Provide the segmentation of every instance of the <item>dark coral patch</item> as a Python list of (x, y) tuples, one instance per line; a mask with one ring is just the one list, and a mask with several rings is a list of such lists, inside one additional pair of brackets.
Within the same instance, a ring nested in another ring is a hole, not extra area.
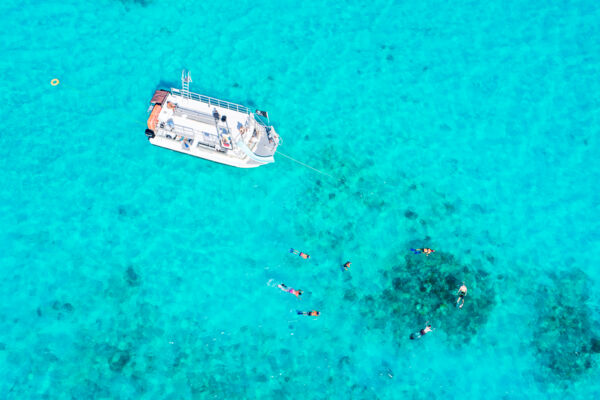
[(590, 342), (590, 349), (592, 353), (600, 353), (600, 338), (592, 338)]
[(575, 271), (552, 277), (555, 286), (543, 286), (538, 289), (536, 308), (538, 318), (535, 324), (535, 334), (533, 340), (535, 351), (541, 365), (541, 373), (545, 376), (551, 375), (561, 380), (574, 380), (596, 364), (595, 356), (600, 350), (599, 332), (595, 332), (589, 317), (593, 313), (586, 304), (589, 279), (582, 271)]
[(121, 0), (121, 4), (122, 3), (126, 5), (133, 4), (145, 7), (149, 6), (152, 2), (152, 0)]
[(126, 280), (129, 286), (137, 286), (140, 284), (140, 280), (139, 276), (133, 268), (133, 267), (129, 266), (126, 271)]
[(444, 206), (445, 210), (448, 215), (449, 215), (453, 214), (456, 210), (455, 206), (452, 203), (446, 202), (445, 201)]
[(357, 296), (354, 290), (346, 290), (344, 294), (344, 299), (348, 301), (353, 302), (357, 300)]
[[(467, 343), (476, 335), (480, 327), (485, 324), (495, 304), (495, 292), (488, 274), (479, 267), (472, 265), (462, 265), (451, 253), (437, 252), (429, 256), (409, 254), (400, 257), (387, 275), (388, 287), (377, 296), (366, 296), (360, 299), (362, 313), (368, 325), (373, 329), (386, 326), (396, 333), (398, 342), (404, 341), (414, 329), (420, 329), (422, 324), (428, 321), (436, 328), (445, 331), (450, 342), (455, 345)], [(456, 308), (457, 292), (461, 282), (465, 282), (469, 289), (463, 309)], [(384, 322), (376, 319), (384, 319)]]
[(109, 360), (109, 365), (110, 369), (116, 372), (121, 372), (127, 364), (131, 358), (130, 354), (126, 351), (116, 351)]
[(404, 212), (404, 216), (408, 219), (414, 220), (415, 219), (418, 217), (418, 214), (415, 212), (411, 210), (407, 210)]

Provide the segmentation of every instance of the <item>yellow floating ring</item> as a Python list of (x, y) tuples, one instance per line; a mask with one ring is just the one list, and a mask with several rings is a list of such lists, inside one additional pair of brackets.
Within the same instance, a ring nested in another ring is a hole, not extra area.
[(57, 79), (55, 78), (50, 81), (52, 82), (50, 82), (52, 86), (56, 86), (61, 82)]

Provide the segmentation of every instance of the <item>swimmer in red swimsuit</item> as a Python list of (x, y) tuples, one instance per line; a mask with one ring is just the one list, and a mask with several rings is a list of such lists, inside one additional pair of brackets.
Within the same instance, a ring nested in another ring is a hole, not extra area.
[(278, 285), (278, 289), (279, 288), (283, 291), (294, 294), (297, 298), (298, 297), (301, 295), (302, 295), (302, 290), (296, 290), (292, 288), (288, 288), (285, 284), (282, 283)]
[(306, 259), (310, 258), (310, 255), (307, 254), (299, 251), (292, 248), (290, 249), (290, 253), (292, 253), (300, 256), (301, 258)]

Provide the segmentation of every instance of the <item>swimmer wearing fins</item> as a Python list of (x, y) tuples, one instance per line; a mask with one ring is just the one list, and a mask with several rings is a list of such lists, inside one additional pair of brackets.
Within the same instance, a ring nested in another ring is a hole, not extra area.
[(458, 298), (456, 302), (456, 306), (461, 310), (464, 304), (464, 299), (467, 294), (467, 288), (463, 281), (461, 286), (458, 290)]
[(309, 312), (301, 311), (297, 311), (297, 314), (300, 315), (304, 315), (318, 317), (320, 314), (320, 312), (315, 310), (311, 311), (307, 311)]
[(435, 250), (428, 248), (424, 248), (420, 249), (409, 249), (415, 253), (413, 254), (424, 254), (427, 256), (433, 253)]
[(429, 326), (427, 321), (425, 328), (421, 329), (418, 333), (414, 333), (410, 335), (410, 339), (412, 340), (419, 339), (426, 334), (433, 331), (430, 324)]
[(348, 270), (350, 268), (351, 264), (350, 260), (349, 262), (348, 260), (343, 266), (344, 270)]
[(301, 296), (303, 292), (302, 290), (297, 290), (292, 288), (288, 288), (285, 284), (282, 283), (278, 285), (278, 289), (279, 288), (283, 291), (293, 294), (297, 297)]
[(307, 254), (299, 251), (295, 249), (291, 248), (290, 251), (290, 253), (295, 254), (300, 256), (301, 258), (306, 259), (310, 258), (310, 255)]

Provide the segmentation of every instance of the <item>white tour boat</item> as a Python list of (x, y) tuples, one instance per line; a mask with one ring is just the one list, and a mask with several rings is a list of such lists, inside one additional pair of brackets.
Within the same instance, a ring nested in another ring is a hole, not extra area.
[(146, 134), (151, 144), (212, 161), (240, 168), (251, 168), (274, 162), (274, 156), (280, 141), (279, 137), (274, 128), (270, 125), (267, 112), (258, 110), (252, 112), (248, 107), (198, 94), (189, 91), (190, 75), (185, 69), (182, 73), (182, 89), (158, 90), (154, 93), (149, 110), (150, 114), (147, 125)]

